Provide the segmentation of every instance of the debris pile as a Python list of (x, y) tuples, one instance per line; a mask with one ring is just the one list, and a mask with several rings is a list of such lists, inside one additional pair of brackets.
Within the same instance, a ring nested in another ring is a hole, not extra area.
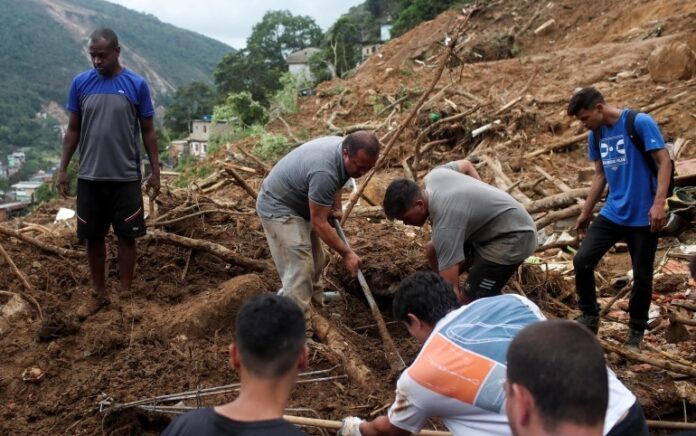
[[(572, 318), (578, 314), (571, 255), (579, 243), (571, 230), (590, 183), (592, 168), (585, 155), (586, 132), (564, 112), (573, 88), (594, 84), (610, 102), (647, 111), (659, 122), (665, 136), (674, 136), (679, 181), (693, 177), (688, 162), (696, 146), (696, 78), (689, 72), (689, 51), (696, 47), (696, 4), (683, 0), (577, 2), (564, 0), (542, 3), (526, 0), (517, 2), (491, 2), (469, 11), (468, 22), (460, 10), (449, 11), (386, 45), (360, 67), (352, 78), (323, 83), (315, 96), (301, 98), (300, 112), (274, 120), (266, 127), (275, 133), (296, 137), (341, 134), (364, 128), (374, 129), (389, 149), (370, 182), (358, 181), (359, 189), (343, 193), (352, 208), (344, 227), (354, 249), (363, 258), (363, 270), (401, 355), (408, 363), (419, 349), (401, 324), (390, 321), (390, 296), (400, 279), (427, 266), (422, 252), (430, 231), (384, 220), (380, 207), (384, 188), (395, 176), (421, 180), (431, 167), (467, 156), (485, 180), (509, 192), (529, 210), (543, 235), (541, 248), (522, 267), (504, 291), (525, 294), (551, 317)], [(185, 407), (218, 403), (234, 397), (234, 389), (215, 391), (216, 397), (195, 394), (239, 380), (227, 363), (227, 347), (232, 339), (235, 308), (252, 293), (277, 291), (279, 284), (254, 206), (256, 193), (271, 165), (248, 153), (247, 141), (224, 147), (202, 164), (214, 168), (211, 175), (180, 190), (167, 186), (148, 210), (149, 234), (139, 241), (136, 275), (131, 295), (119, 295), (113, 306), (80, 323), (73, 313), (91, 287), (83, 248), (75, 237), (74, 220), (53, 222), (59, 207), (75, 207), (69, 199), (44, 205), (28, 217), (0, 225), (0, 244), (6, 253), (0, 275), (0, 348), (1, 433), (138, 434), (161, 431), (169, 420), (149, 410), (111, 407), (141, 401), (140, 406), (163, 406), (156, 397), (186, 391)], [(696, 235), (691, 229), (677, 237), (660, 239), (650, 324), (641, 353), (631, 353), (619, 345), (627, 329), (627, 296), (632, 280), (626, 247), (618, 243), (596, 271), (603, 319), (600, 335), (614, 370), (638, 396), (649, 420), (694, 421), (696, 411), (696, 287), (686, 269)], [(291, 398), (292, 415), (336, 420), (348, 415), (374, 416), (391, 404), (396, 373), (389, 366), (380, 334), (357, 283), (334, 258), (326, 271), (326, 286), (342, 296), (312, 314), (318, 341), (310, 347), (310, 370), (326, 372), (297, 387)], [(659, 81), (650, 60), (666, 49), (670, 73), (668, 81)], [(118, 281), (115, 244), (109, 240), (108, 282)], [(671, 67), (683, 55), (685, 65)]]

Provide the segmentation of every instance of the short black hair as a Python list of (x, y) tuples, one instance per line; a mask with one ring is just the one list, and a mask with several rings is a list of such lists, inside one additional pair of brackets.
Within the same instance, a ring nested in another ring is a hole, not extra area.
[(594, 87), (585, 87), (576, 92), (572, 97), (568, 105), (567, 112), (568, 116), (573, 116), (577, 115), (579, 111), (593, 108), (596, 104), (605, 102), (603, 95)]
[(114, 49), (119, 47), (119, 42), (118, 38), (116, 34), (112, 29), (108, 28), (100, 28), (93, 31), (90, 36), (89, 39), (90, 42), (94, 42), (100, 39), (105, 39), (108, 44), (108, 48)]
[(566, 320), (554, 320), (534, 323), (524, 328), (512, 341), (507, 352), (507, 382), (524, 386), (532, 395), (539, 411), (543, 424), (547, 431), (552, 432), (562, 423), (572, 423), (577, 425), (594, 426), (604, 422), (608, 401), (608, 376), (603, 350), (596, 338), (587, 329), (575, 322)]
[(692, 257), (689, 263), (689, 267), (691, 278), (695, 279), (696, 281), (696, 255)]
[(431, 271), (422, 271), (411, 274), (400, 283), (393, 300), (393, 311), (394, 317), (397, 321), (408, 322), (408, 313), (413, 314), (420, 320), (434, 327), (446, 314), (460, 306), (455, 296), (452, 286), (437, 274)]
[(383, 202), (383, 207), (385, 214), (388, 219), (400, 219), (414, 204), (422, 196), (421, 189), (416, 183), (411, 180), (404, 178), (394, 180), (390, 183), (386, 191)]
[(347, 135), (344, 139), (342, 145), (342, 149), (348, 151), (349, 156), (354, 156), (359, 150), (363, 150), (369, 157), (378, 157), (381, 147), (380, 141), (372, 131), (360, 130)]
[(286, 297), (273, 294), (262, 294), (252, 298), (245, 303), (237, 315), (235, 336), (242, 363), (248, 371), (259, 377), (268, 378), (278, 378), (286, 374), (296, 363), (299, 355), (305, 344), (305, 321), (303, 312), (294, 301)]

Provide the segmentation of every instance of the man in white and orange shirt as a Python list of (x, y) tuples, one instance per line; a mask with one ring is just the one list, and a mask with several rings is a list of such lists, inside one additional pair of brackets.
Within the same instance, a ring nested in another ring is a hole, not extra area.
[[(528, 299), (511, 294), (482, 298), (460, 308), (449, 284), (433, 272), (418, 272), (406, 278), (400, 285), (394, 299), (394, 314), (396, 319), (404, 322), (410, 332), (423, 346), (415, 361), (403, 372), (397, 383), (396, 398), (387, 415), (368, 422), (355, 417), (345, 418), (340, 435), (406, 435), (420, 431), (429, 417), (439, 416), (450, 431), (457, 435), (481, 436), (510, 435), (511, 431), (505, 411), (506, 354), (511, 341), (523, 327), (546, 319), (538, 307)], [(609, 399), (605, 417), (603, 435), (627, 434), (613, 431), (630, 426), (632, 420), (644, 423), (644, 417), (634, 395), (619, 381), (611, 370), (607, 369), (608, 375)]]

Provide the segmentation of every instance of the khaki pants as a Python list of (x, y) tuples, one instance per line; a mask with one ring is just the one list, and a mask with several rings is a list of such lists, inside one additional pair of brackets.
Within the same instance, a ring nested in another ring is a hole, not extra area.
[(317, 234), (312, 230), (310, 222), (302, 218), (293, 216), (261, 220), (271, 253), (283, 286), (279, 293), (294, 300), (306, 312), (312, 300), (318, 303), (323, 303), (323, 286), (321, 282), (322, 272), (326, 262), (326, 257)]

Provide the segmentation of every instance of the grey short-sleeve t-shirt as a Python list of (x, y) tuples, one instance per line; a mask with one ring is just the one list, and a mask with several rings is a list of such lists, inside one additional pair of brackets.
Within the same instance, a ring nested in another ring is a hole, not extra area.
[(289, 153), (276, 164), (263, 182), (256, 205), (259, 216), (264, 219), (269, 219), (287, 216), (297, 216), (310, 220), (309, 201), (328, 207), (333, 205), (335, 195), (347, 181), (349, 177), (345, 170), (341, 153), (343, 137), (331, 136), (314, 139), (300, 146)]
[(441, 271), (461, 262), (465, 259), (464, 244), (469, 242), (483, 259), (502, 264), (514, 264), (522, 261), (536, 249), (536, 229), (532, 218), (522, 205), (507, 193), (458, 171), (456, 162), (432, 170), (425, 178), (425, 187), (428, 197), (428, 207), (432, 223), (432, 239)]

